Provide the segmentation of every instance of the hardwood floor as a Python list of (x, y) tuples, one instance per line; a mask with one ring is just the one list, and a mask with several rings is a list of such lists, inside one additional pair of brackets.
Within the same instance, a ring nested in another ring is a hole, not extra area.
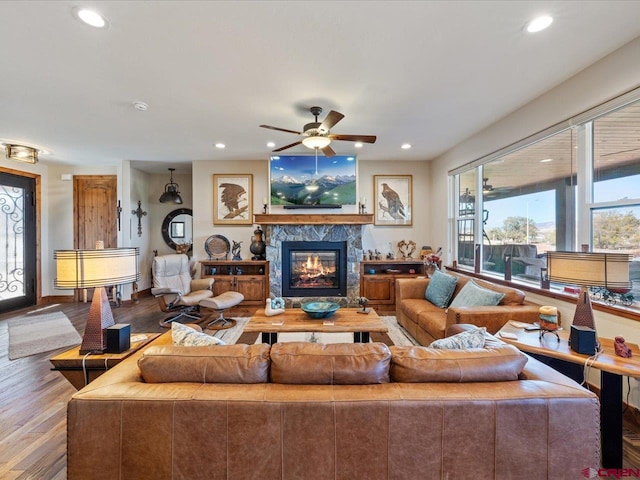
[[(8, 357), (8, 336), (7, 319), (39, 310), (43, 313), (62, 311), (67, 315), (79, 333), (83, 334), (90, 303), (65, 303), (35, 307), (0, 315), (0, 479), (66, 479), (66, 406), (69, 399), (76, 390), (59, 372), (51, 371), (49, 358), (68, 349), (64, 348), (10, 361)], [(154, 297), (141, 297), (139, 305), (127, 304), (112, 308), (116, 323), (129, 323), (133, 333), (166, 331), (157, 323), (167, 315), (160, 311)], [(237, 316), (247, 313), (238, 311)]]
[[(82, 336), (90, 305), (81, 303), (66, 303), (39, 307), (34, 307), (6, 314), (0, 316), (0, 479), (32, 479), (61, 480), (66, 478), (66, 404), (76, 389), (58, 372), (51, 371), (49, 358), (65, 350), (65, 348), (10, 361), (8, 357), (8, 339), (7, 318), (39, 310), (43, 313), (63, 311)], [(160, 311), (154, 298), (149, 296), (142, 296), (139, 304), (126, 304), (112, 310), (117, 323), (129, 323), (133, 333), (166, 331), (157, 323), (166, 316)], [(625, 417), (625, 428), (635, 433), (640, 433), (640, 423), (628, 411)], [(229, 313), (235, 316), (250, 316), (254, 311), (250, 309), (235, 309)], [(632, 456), (625, 453), (624, 464), (625, 468), (636, 468)]]

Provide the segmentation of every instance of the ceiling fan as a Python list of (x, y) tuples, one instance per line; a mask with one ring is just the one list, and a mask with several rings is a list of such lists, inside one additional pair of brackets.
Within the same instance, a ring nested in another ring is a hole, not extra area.
[(315, 121), (304, 125), (302, 132), (266, 125), (260, 125), (260, 127), (305, 136), (302, 139), (291, 144), (273, 150), (273, 152), (279, 152), (301, 144), (316, 151), (320, 150), (328, 158), (332, 157), (337, 153), (330, 147), (331, 140), (337, 140), (370, 143), (375, 143), (377, 136), (366, 135), (331, 134), (330, 129), (338, 123), (345, 116), (341, 113), (331, 110), (322, 122), (318, 122), (318, 117), (322, 112), (322, 108), (318, 106), (314, 106), (309, 109), (311, 114), (315, 116)]

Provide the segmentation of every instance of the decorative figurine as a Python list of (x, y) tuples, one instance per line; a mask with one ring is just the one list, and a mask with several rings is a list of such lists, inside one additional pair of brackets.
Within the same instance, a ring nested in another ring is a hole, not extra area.
[(626, 345), (624, 337), (618, 336), (615, 337), (614, 348), (616, 355), (624, 358), (628, 358), (632, 357), (632, 352), (630, 348)]
[(266, 299), (265, 310), (265, 316), (274, 316), (282, 313), (285, 311), (283, 299), (278, 297), (273, 299)]
[(412, 254), (416, 251), (416, 243), (411, 240), (407, 242), (401, 240), (397, 245), (400, 252), (402, 256), (402, 259), (412, 258)]
[(239, 242), (233, 241), (233, 245), (232, 250), (233, 257), (232, 260), (242, 260), (242, 259), (240, 255), (242, 241)]
[(362, 309), (357, 311), (357, 313), (364, 314), (368, 314), (370, 311), (370, 309), (366, 307), (369, 301), (366, 297), (359, 297), (357, 300), (359, 305), (363, 308)]

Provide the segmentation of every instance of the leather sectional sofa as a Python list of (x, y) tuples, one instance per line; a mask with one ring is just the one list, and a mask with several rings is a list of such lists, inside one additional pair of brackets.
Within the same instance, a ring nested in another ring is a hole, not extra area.
[[(396, 320), (422, 345), (428, 345), (433, 341), (444, 337), (447, 330), (453, 324), (472, 324), (480, 327), (484, 326), (490, 334), (494, 334), (509, 320), (531, 323), (539, 320), (539, 305), (526, 301), (524, 292), (518, 289), (495, 284), (475, 278), (472, 280), (479, 286), (497, 292), (506, 294), (497, 306), (481, 306), (440, 308), (434, 305), (425, 298), (425, 293), (429, 282), (429, 278), (408, 278), (396, 280)], [(471, 279), (471, 277), (453, 272), (446, 272), (458, 278), (452, 297), (453, 299)]]
[(67, 471), (69, 479), (208, 479), (438, 479), (577, 479), (584, 468), (599, 468), (599, 409), (597, 397), (571, 380), (498, 340), (489, 341), (483, 350), (438, 350), (421, 347), (388, 347), (382, 343), (322, 345), (302, 342), (202, 347), (173, 347), (168, 332), (76, 393), (68, 404), (68, 440)]

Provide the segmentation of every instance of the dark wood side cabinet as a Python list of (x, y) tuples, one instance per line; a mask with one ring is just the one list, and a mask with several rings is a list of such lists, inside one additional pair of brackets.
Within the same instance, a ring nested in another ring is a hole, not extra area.
[(212, 277), (214, 280), (213, 289), (214, 295), (218, 295), (226, 291), (236, 291), (243, 294), (246, 299), (239, 305), (248, 306), (264, 306), (265, 299), (269, 297), (269, 261), (254, 261), (250, 260), (244, 261), (222, 260), (205, 260), (201, 262), (201, 278), (207, 278)]
[(369, 299), (369, 306), (381, 311), (395, 311), (395, 280), (398, 278), (408, 278), (424, 276), (423, 270), (424, 270), (423, 262), (419, 260), (404, 259), (406, 260), (365, 260), (360, 263), (360, 295)]

